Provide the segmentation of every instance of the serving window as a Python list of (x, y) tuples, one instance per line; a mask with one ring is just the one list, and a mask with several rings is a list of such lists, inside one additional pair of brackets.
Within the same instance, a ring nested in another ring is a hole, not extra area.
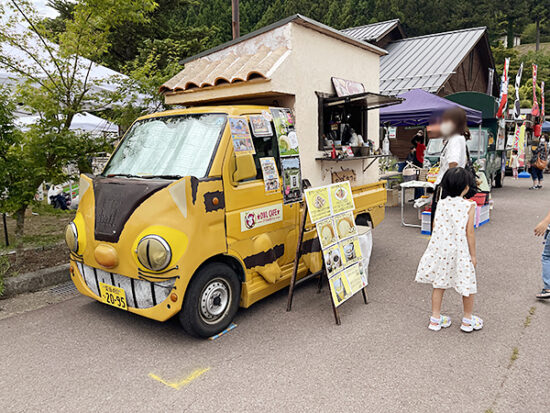
[(362, 141), (366, 142), (369, 138), (368, 133), (368, 111), (374, 109), (394, 104), (401, 103), (401, 99), (369, 92), (346, 96), (337, 96), (317, 91), (318, 103), (319, 131), (318, 142), (318, 148), (323, 151), (331, 149), (333, 144), (337, 148), (344, 146), (362, 146)]

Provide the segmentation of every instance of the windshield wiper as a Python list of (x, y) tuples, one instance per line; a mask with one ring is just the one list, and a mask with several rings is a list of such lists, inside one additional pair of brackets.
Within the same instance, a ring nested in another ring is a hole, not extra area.
[(114, 177), (119, 177), (136, 178), (143, 178), (140, 176), (131, 174), (117, 173), (115, 174), (108, 174), (105, 176), (109, 178)]
[(146, 176), (140, 176), (140, 178), (147, 179), (170, 179), (175, 180), (180, 179), (183, 177), (180, 175), (148, 175)]

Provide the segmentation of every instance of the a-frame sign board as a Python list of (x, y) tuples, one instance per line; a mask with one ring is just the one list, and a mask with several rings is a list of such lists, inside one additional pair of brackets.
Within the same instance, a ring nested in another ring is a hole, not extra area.
[[(351, 291), (349, 279), (353, 277), (354, 285), (357, 286), (357, 282), (361, 282), (356, 276), (360, 276), (359, 271), (350, 271), (349, 275), (345, 275), (345, 270), (355, 270), (356, 265), (359, 269), (359, 264), (351, 264), (351, 266), (338, 274), (330, 276), (327, 270), (326, 254), (323, 250), (323, 265), (321, 270), (315, 273), (309, 274), (297, 281), (297, 276), (299, 261), (303, 253), (308, 253), (302, 250), (304, 235), (309, 209), (306, 195), (306, 200), (303, 213), (300, 224), (299, 235), (297, 244), (293, 271), (290, 283), (287, 304), (287, 311), (291, 311), (295, 287), (300, 283), (317, 276), (319, 277), (318, 290), (320, 294), (322, 287), (322, 282), (326, 279), (329, 285), (329, 293), (335, 319), (337, 325), (341, 324), (340, 318), (338, 310), (338, 305), (343, 303), (343, 300), (337, 305), (335, 302), (339, 299), (334, 292), (334, 281), (338, 277), (337, 281), (344, 287), (340, 278), (344, 277), (345, 282), (348, 289), (346, 299), (350, 297), (360, 290), (362, 291), (364, 303), (368, 304), (368, 298), (366, 288), (366, 281), (361, 288), (355, 288), (355, 291)], [(353, 237), (343, 241), (353, 245), (352, 247), (358, 248), (358, 242), (354, 242)], [(345, 250), (337, 248), (338, 254), (342, 253), (339, 257), (343, 256)], [(348, 182), (347, 189), (351, 193), (351, 189)], [(330, 189), (325, 192), (330, 194)], [(334, 224), (331, 217), (331, 225)], [(345, 248), (348, 253), (349, 248)], [(334, 249), (335, 245), (330, 247)], [(321, 246), (323, 244), (320, 239)]]

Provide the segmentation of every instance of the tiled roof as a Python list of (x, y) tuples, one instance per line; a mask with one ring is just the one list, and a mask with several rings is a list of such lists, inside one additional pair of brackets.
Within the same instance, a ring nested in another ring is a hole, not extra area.
[(272, 50), (264, 45), (253, 54), (249, 55), (238, 55), (232, 52), (224, 56), (220, 59), (212, 60), (209, 55), (187, 63), (182, 71), (163, 85), (161, 90), (166, 91), (183, 91), (193, 89), (247, 81), (256, 78), (268, 79), (273, 69), (277, 66), (286, 58), (288, 50), (285, 46)]

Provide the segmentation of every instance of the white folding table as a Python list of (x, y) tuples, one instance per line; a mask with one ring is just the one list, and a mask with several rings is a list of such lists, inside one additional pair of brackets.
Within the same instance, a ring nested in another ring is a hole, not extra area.
[[(401, 222), (402, 226), (421, 228), (421, 225), (415, 224), (406, 223), (404, 219), (404, 215), (405, 193), (406, 189), (413, 188), (430, 188), (435, 189), (435, 184), (425, 181), (408, 181), (400, 184), (401, 190)], [(416, 201), (414, 207), (419, 208), (430, 203), (431, 203), (431, 198), (421, 198)]]

